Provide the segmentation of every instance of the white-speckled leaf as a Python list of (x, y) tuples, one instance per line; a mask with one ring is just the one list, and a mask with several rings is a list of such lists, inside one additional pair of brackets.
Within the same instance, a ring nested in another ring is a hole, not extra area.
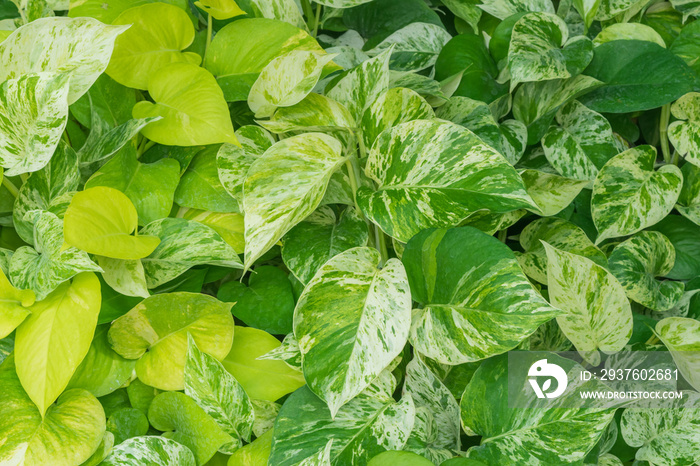
[(315, 3), (317, 3), (333, 8), (339, 8), (337, 9), (345, 8), (349, 8), (373, 1), (371, 0), (320, 0)]
[(547, 276), (549, 295), (552, 305), (565, 312), (556, 319), (562, 331), (573, 344), (585, 360), (595, 365), (600, 363), (599, 349), (608, 354), (622, 350), (632, 335), (633, 325), (631, 308), (624, 289), (613, 275), (605, 269), (591, 260), (581, 256), (557, 249), (543, 241), (548, 260), (547, 269)]
[(695, 390), (700, 390), (700, 321), (691, 318), (679, 317), (670, 317), (659, 321), (656, 325), (655, 332), (671, 353), (675, 362), (683, 376)]
[(500, 214), (527, 207), (536, 207), (525, 191), (523, 183), (515, 170), (503, 156), (485, 144), (472, 132), (452, 123), (426, 120), (416, 120), (398, 125), (380, 135), (371, 149), (364, 173), (378, 184), (378, 191), (362, 186), (357, 193), (358, 203), (364, 214), (391, 236), (404, 243), (424, 228), (455, 226), (476, 210), (487, 209)]
[(332, 464), (357, 465), (367, 464), (370, 458), (386, 450), (399, 450), (405, 445), (414, 424), (415, 408), (410, 396), (406, 396), (398, 403), (392, 400), (380, 399), (363, 394), (357, 397), (341, 408), (333, 419), (325, 403), (313, 394), (306, 386), (291, 395), (281, 409), (274, 427), (274, 440), (268, 464), (279, 466), (294, 466), (310, 456), (316, 454), (332, 440), (331, 457)]
[(69, 74), (70, 88), (67, 103), (71, 104), (86, 92), (105, 69), (110, 59), (117, 36), (126, 30), (129, 26), (114, 26), (106, 25), (92, 18), (51, 17), (39, 19), (21, 27), (0, 43), (0, 63), (4, 64), (0, 71), (0, 82), (18, 78), (23, 75), (45, 72)]
[(195, 457), (191, 450), (185, 446), (173, 440), (167, 438), (155, 436), (145, 436), (141, 437), (134, 437), (126, 440), (113, 448), (108, 457), (100, 464), (104, 466), (196, 466)]
[(69, 74), (40, 73), (24, 75), (15, 79), (6, 80), (0, 89), (0, 164), (5, 170), (6, 177), (40, 170), (48, 163), (58, 144), (67, 122), (68, 112)]
[(357, 124), (349, 110), (343, 105), (323, 95), (311, 93), (303, 100), (294, 106), (281, 108), (277, 110), (270, 120), (259, 122), (263, 127), (276, 134), (294, 131), (333, 131), (333, 135), (344, 141), (347, 137), (347, 129), (355, 128)]
[(503, 20), (510, 16), (517, 13), (536, 12), (556, 13), (551, 0), (482, 0), (481, 4), (477, 6), (481, 9), (495, 17)]
[(619, 15), (623, 14), (627, 15), (628, 10), (632, 10), (635, 14), (647, 4), (646, 0), (601, 0), (599, 7), (595, 16), (595, 19), (599, 21), (605, 21), (610, 20)]
[(303, 18), (298, 5), (294, 0), (251, 0), (250, 3), (256, 17), (272, 19), (285, 22), (297, 27), (309, 31)]
[(312, 391), (327, 403), (333, 416), (345, 404), (365, 389), (401, 352), (407, 340), (410, 324), (411, 295), (403, 266), (397, 259), (391, 259), (380, 269), (380, 254), (375, 248), (359, 247), (344, 251), (325, 263), (307, 285), (297, 303), (294, 314), (294, 333), (299, 343), (305, 380)]
[(326, 446), (317, 453), (308, 457), (299, 463), (298, 462), (298, 466), (331, 466), (331, 450), (333, 442), (333, 438), (327, 442)]
[(257, 259), (279, 241), (282, 236), (316, 209), (322, 200), (331, 176), (345, 160), (341, 155), (342, 145), (337, 139), (321, 133), (307, 133), (280, 141), (269, 149), (251, 165), (244, 183), (243, 201), (245, 214), (245, 269), (249, 268)]
[(679, 154), (685, 156), (687, 161), (697, 166), (700, 166), (700, 93), (696, 92), (692, 92), (683, 96), (674, 103), (671, 107), (671, 112), (678, 120), (670, 124), (668, 128), (668, 135), (669, 139)]
[(302, 369), (301, 354), (298, 342), (293, 333), (289, 333), (284, 338), (281, 345), (256, 359), (261, 360), (280, 360), (285, 362), (288, 366), (301, 372)]
[(455, 365), (485, 359), (512, 349), (544, 323), (559, 315), (560, 311), (551, 307), (534, 289), (521, 270), (512, 251), (497, 239), (470, 226), (445, 230), (424, 230), (409, 241), (402, 256), (408, 275), (413, 300), (423, 305), (421, 309), (414, 309), (411, 332), (411, 343), (418, 352), (443, 364)]
[(679, 196), (683, 181), (681, 171), (674, 165), (664, 165), (655, 172), (656, 149), (651, 146), (640, 146), (627, 150), (609, 160), (600, 171), (595, 180), (591, 202), (591, 214), (599, 235), (596, 241), (597, 244), (608, 238), (630, 235), (657, 223), (669, 214)]
[(237, 201), (239, 206), (242, 206), (243, 200), (243, 187), (246, 176), (250, 167), (254, 161), (258, 159), (261, 154), (252, 153), (245, 148), (226, 143), (221, 146), (216, 156), (216, 162), (219, 181), (226, 191)]
[(255, 114), (256, 118), (269, 118), (278, 107), (290, 107), (302, 101), (313, 89), (320, 78), (324, 68), (336, 55), (320, 54), (309, 51), (303, 51), (295, 50), (274, 59), (265, 67), (251, 88), (248, 98), (248, 105)]
[(143, 265), (140, 260), (129, 260), (117, 259), (101, 256), (97, 256), (97, 262), (102, 269), (102, 277), (110, 287), (122, 295), (147, 298), (150, 294), (147, 288), (147, 284)]
[(96, 113), (93, 113), (91, 130), (85, 142), (80, 148), (77, 153), (81, 164), (87, 164), (103, 160), (117, 152), (141, 131), (145, 127), (150, 123), (160, 120), (161, 117), (151, 117), (140, 119), (132, 119), (120, 125), (113, 128)]
[(526, 191), (538, 207), (543, 216), (549, 217), (557, 214), (570, 205), (579, 194), (590, 183), (585, 180), (579, 180), (563, 177), (542, 171), (530, 169), (526, 169), (519, 173), (524, 182)]
[(675, 208), (685, 217), (694, 222), (695, 224), (700, 225), (700, 167), (688, 162), (681, 169), (683, 177), (683, 185)]
[(671, 3), (675, 9), (683, 14), (683, 19), (684, 23), (690, 16), (700, 16), (700, 1), (696, 0), (671, 0)]
[(376, 46), (367, 52), (370, 55), (375, 55), (392, 48), (390, 66), (392, 70), (414, 72), (419, 71), (434, 65), (443, 47), (452, 37), (443, 27), (430, 23), (414, 22), (392, 33)]
[(623, 287), (629, 298), (655, 311), (666, 311), (677, 305), (684, 292), (684, 282), (667, 280), (659, 281), (655, 278), (667, 275), (673, 268), (676, 256), (674, 247), (667, 237), (657, 231), (643, 231), (616, 246), (609, 258), (609, 269)]

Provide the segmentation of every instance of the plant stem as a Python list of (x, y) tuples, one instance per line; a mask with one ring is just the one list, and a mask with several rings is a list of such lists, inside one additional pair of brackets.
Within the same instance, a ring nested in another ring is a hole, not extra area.
[(9, 192), (13, 195), (13, 197), (17, 198), (19, 193), (17, 188), (7, 177), (3, 176), (2, 183), (2, 185), (6, 187)]
[(67, 130), (64, 130), (63, 134), (62, 136), (65, 142), (70, 146), (72, 146), (72, 144), (69, 136)]
[(501, 230), (498, 233), (498, 240), (506, 244), (508, 228)]
[(670, 116), (670, 104), (667, 104), (662, 107), (659, 125), (659, 129), (660, 143), (664, 160), (667, 164), (672, 162), (671, 158), (670, 149), (667, 133), (667, 129), (669, 124)]
[(377, 247), (380, 252), (381, 256), (381, 261), (380, 266), (384, 265), (388, 259), (388, 253), (386, 244), (385, 240), (385, 236), (383, 232), (377, 225), (374, 225), (375, 233), (375, 242)]
[(205, 50), (205, 57), (206, 57), (209, 45), (210, 45), (212, 39), (213, 23), (212, 17), (209, 13), (207, 16), (208, 17), (207, 22), (207, 32)]
[(309, 25), (311, 20), (314, 16), (314, 14), (313, 9), (311, 5), (310, 0), (301, 0), (302, 8), (303, 11), (307, 18), (307, 25)]
[(352, 192), (353, 200), (355, 204), (355, 208), (357, 209), (358, 213), (362, 213), (356, 199), (356, 193), (358, 189), (357, 177), (356, 176), (355, 167), (350, 157), (348, 157), (345, 162), (348, 173), (349, 180)]
[(313, 33), (313, 37), (317, 37), (320, 21), (321, 12), (322, 6), (321, 4), (317, 4), (316, 7), (315, 19)]
[(656, 334), (655, 334), (644, 344), (651, 345), (658, 343), (660, 341)]

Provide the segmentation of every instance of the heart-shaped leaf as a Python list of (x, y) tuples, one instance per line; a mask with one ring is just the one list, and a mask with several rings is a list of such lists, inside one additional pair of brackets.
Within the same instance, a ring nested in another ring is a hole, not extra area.
[(201, 0), (194, 3), (197, 6), (213, 17), (218, 20), (225, 20), (237, 16), (247, 14), (236, 3), (234, 0)]
[(700, 343), (699, 333), (700, 327), (700, 321), (691, 318), (677, 317), (669, 317), (659, 321), (656, 325), (655, 332), (671, 353), (676, 364), (680, 372), (693, 388), (698, 389), (700, 386)]
[(678, 99), (671, 107), (671, 112), (678, 120), (670, 124), (668, 128), (668, 135), (669, 139), (676, 149), (679, 154), (685, 156), (687, 161), (699, 167), (700, 165), (700, 122), (698, 115), (700, 111), (700, 93), (696, 92), (691, 92)]

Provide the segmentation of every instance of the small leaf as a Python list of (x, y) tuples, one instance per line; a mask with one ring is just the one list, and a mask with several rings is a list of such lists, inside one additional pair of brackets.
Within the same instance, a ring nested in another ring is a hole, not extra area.
[(675, 117), (680, 119), (670, 124), (668, 128), (668, 135), (669, 139), (676, 149), (679, 154), (685, 156), (686, 160), (696, 166), (700, 166), (700, 124), (700, 119), (697, 114), (700, 110), (700, 93), (696, 92), (692, 92), (683, 96), (675, 102), (671, 107), (671, 111)]
[(203, 10), (217, 20), (224, 20), (241, 15), (247, 14), (236, 3), (234, 0), (200, 0), (195, 2), (195, 5)]
[(370, 55), (376, 55), (388, 49), (392, 49), (390, 63), (391, 70), (413, 72), (422, 70), (434, 65), (442, 48), (453, 37), (442, 27), (434, 24), (419, 22), (413, 22), (394, 32), (373, 48), (366, 53)]
[(162, 437), (154, 436), (144, 436), (129, 439), (113, 448), (110, 455), (100, 464), (104, 466), (140, 466), (148, 464), (150, 466), (196, 466), (195, 456), (188, 447), (174, 440)]

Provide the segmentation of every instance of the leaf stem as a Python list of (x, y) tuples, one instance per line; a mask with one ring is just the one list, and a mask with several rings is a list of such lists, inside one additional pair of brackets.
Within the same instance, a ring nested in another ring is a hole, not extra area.
[(3, 176), (2, 183), (2, 185), (6, 187), (6, 188), (13, 196), (13, 197), (17, 198), (19, 193), (18, 188), (5, 176)]
[(205, 50), (205, 57), (206, 57), (209, 45), (210, 45), (212, 39), (213, 23), (212, 17), (209, 13), (207, 16), (207, 32)]
[(314, 38), (317, 37), (320, 21), (322, 6), (321, 4), (317, 4), (316, 7), (315, 20), (314, 25), (313, 34), (312, 34)]
[(309, 25), (311, 20), (314, 16), (314, 14), (313, 9), (311, 5), (310, 0), (301, 0), (302, 9), (307, 18), (307, 25)]
[(670, 116), (670, 103), (665, 105), (661, 109), (661, 113), (659, 125), (659, 129), (660, 143), (664, 160), (667, 163), (672, 163), (669, 142), (667, 134), (667, 129), (669, 124)]
[(504, 243), (505, 245), (507, 238), (508, 227), (504, 229), (499, 231), (498, 234), (498, 240)]
[(380, 266), (383, 266), (387, 262), (388, 258), (388, 253), (384, 234), (380, 227), (374, 224), (375, 234), (375, 243), (381, 255), (381, 261)]

